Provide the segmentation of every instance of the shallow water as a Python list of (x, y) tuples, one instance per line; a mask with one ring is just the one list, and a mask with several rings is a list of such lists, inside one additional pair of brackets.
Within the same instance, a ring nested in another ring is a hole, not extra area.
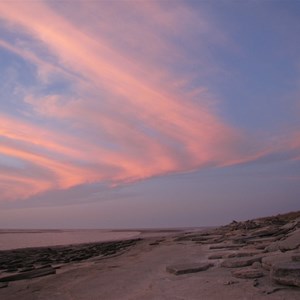
[(5, 250), (21, 248), (34, 247), (52, 246), (59, 245), (78, 244), (83, 243), (109, 241), (127, 239), (136, 237), (141, 233), (138, 231), (114, 231), (110, 230), (88, 229), (82, 230), (0, 230), (0, 250)]

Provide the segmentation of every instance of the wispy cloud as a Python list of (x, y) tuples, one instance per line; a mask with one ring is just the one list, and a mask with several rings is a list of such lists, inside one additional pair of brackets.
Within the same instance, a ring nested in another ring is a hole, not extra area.
[[(120, 2), (110, 5), (105, 2), (80, 2), (75, 10), (69, 2), (0, 2), (0, 13), (2, 23), (15, 32), (16, 36), (14, 40), (3, 38), (0, 42), (1, 47), (19, 56), (37, 68), (38, 83), (34, 87), (24, 88), (22, 118), (4, 113), (0, 116), (0, 158), (7, 163), (0, 166), (2, 199), (25, 198), (50, 189), (65, 188), (91, 182), (104, 182), (110, 184), (129, 182), (173, 172), (186, 172), (206, 166), (223, 166), (255, 160), (265, 154), (264, 150), (250, 147), (251, 139), (222, 120), (212, 104), (218, 101), (205, 85), (193, 85), (194, 74), (184, 71), (185, 66), (191, 66), (195, 61), (185, 55), (186, 49), (179, 44), (186, 39), (193, 40), (194, 29), (203, 37), (202, 44), (195, 42), (195, 49), (201, 53), (202, 60), (197, 62), (204, 69), (197, 72), (200, 77), (217, 70), (208, 51), (210, 45), (222, 45), (228, 43), (226, 35), (218, 30), (211, 21), (203, 16), (194, 14), (192, 10), (179, 3), (167, 10), (155, 2), (145, 2), (135, 5), (131, 2)], [(68, 82), (68, 87), (61, 91), (51, 87), (51, 81), (56, 75)], [(20, 47), (21, 40), (26, 49)], [(25, 43), (30, 36), (30, 42)]]

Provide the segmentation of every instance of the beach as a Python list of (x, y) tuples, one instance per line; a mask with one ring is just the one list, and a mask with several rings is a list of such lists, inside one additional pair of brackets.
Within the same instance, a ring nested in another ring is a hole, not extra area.
[(8, 300), (19, 299), (135, 299), (276, 299), (300, 300), (300, 212), (291, 214), (240, 222), (235, 221), (225, 226), (207, 229), (176, 231), (171, 232), (153, 231), (138, 238), (102, 243), (94, 243), (64, 246), (35, 248), (1, 251), (0, 256), (1, 265), (0, 282), (0, 299)]

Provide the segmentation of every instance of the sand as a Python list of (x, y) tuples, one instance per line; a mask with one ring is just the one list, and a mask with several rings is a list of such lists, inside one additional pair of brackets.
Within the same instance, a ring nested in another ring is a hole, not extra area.
[[(300, 288), (277, 284), (271, 280), (268, 272), (259, 265), (251, 268), (259, 268), (264, 275), (260, 278), (237, 278), (232, 275), (232, 269), (220, 266), (225, 259), (208, 259), (213, 255), (224, 258), (231, 254), (241, 256), (240, 252), (254, 251), (253, 245), (247, 244), (247, 247), (241, 244), (241, 249), (230, 248), (230, 244), (224, 248), (224, 238), (220, 244), (220, 232), (213, 230), (203, 235), (203, 231), (188, 233), (165, 233), (157, 232), (157, 237), (152, 233), (151, 237), (147, 237), (139, 241), (134, 245), (107, 257), (97, 256), (78, 262), (71, 262), (63, 265), (57, 269), (55, 274), (42, 277), (9, 282), (8, 287), (0, 288), (0, 299), (6, 300), (61, 299), (112, 299), (116, 300), (120, 299), (173, 299), (217, 299), (270, 299), (274, 300), (279, 299), (293, 300), (300, 299)], [(209, 262), (213, 265), (204, 271), (177, 275), (167, 271), (168, 267), (175, 265), (192, 265)], [(218, 249), (210, 249), (213, 245)], [(237, 237), (236, 229), (233, 236)], [(220, 245), (219, 249), (216, 245)]]

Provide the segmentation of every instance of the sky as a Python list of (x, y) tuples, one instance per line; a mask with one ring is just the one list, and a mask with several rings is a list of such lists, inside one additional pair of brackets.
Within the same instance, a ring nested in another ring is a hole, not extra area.
[(178, 1), (134, 1), (14, 1), (0, 1), (0, 228), (132, 228), (209, 226), (292, 211), (300, 208), (300, 2), (296, 0), (278, 1)]

